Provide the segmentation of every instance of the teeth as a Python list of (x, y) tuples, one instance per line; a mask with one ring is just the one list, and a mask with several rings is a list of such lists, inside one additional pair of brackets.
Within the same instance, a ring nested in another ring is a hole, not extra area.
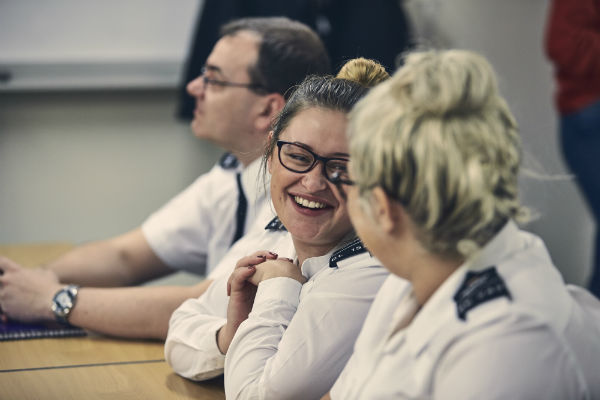
[(313, 209), (318, 209), (325, 208), (325, 204), (318, 202), (314, 201), (310, 201), (306, 199), (302, 198), (298, 196), (295, 196), (294, 199), (296, 203), (305, 207)]

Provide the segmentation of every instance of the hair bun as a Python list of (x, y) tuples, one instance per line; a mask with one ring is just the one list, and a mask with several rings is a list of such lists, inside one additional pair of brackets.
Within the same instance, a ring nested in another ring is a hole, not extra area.
[(498, 91), (494, 73), (492, 68), (485, 58), (477, 54), (462, 50), (451, 50), (440, 53), (434, 52), (412, 53), (407, 56), (405, 64), (413, 67), (399, 70), (399, 76), (391, 90), (397, 94), (406, 108), (420, 114), (442, 117), (457, 114), (465, 114), (484, 109), (498, 98)]
[(335, 77), (352, 81), (369, 88), (389, 78), (390, 76), (383, 66), (374, 60), (360, 57), (347, 61)]

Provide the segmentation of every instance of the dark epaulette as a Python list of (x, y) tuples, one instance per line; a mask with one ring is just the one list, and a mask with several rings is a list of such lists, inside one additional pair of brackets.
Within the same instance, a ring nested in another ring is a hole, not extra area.
[(510, 300), (512, 298), (503, 280), (498, 273), (495, 266), (493, 266), (480, 271), (468, 271), (462, 284), (456, 293), (453, 298), (456, 303), (458, 317), (462, 320), (466, 320), (466, 315), (468, 311), (483, 303), (499, 297), (506, 297)]
[(239, 164), (239, 162), (237, 158), (231, 153), (224, 153), (219, 161), (219, 164), (222, 168), (227, 169), (231, 169), (236, 168)]
[(334, 252), (331, 257), (329, 261), (329, 268), (336, 268), (338, 267), (337, 263), (340, 261), (354, 256), (368, 251), (364, 245), (359, 238), (357, 238), (342, 248)]
[(273, 219), (266, 225), (265, 230), (280, 231), (287, 231), (287, 230), (283, 224), (279, 219), (280, 218), (276, 217)]

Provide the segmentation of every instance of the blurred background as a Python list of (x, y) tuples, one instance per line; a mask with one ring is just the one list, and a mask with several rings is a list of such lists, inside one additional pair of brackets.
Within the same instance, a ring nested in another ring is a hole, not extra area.
[[(60, 241), (78, 243), (112, 236), (140, 225), (146, 217), (213, 165), (222, 151), (193, 137), (181, 109), (181, 88), (192, 72), (188, 67), (205, 3), (201, 0), (109, 0), (102, 2), (66, 0), (0, 0), (0, 244)], [(406, 23), (411, 29), (416, 46), (474, 49), (487, 57), (498, 72), (501, 90), (519, 122), (524, 143), (527, 169), (545, 178), (524, 175), (521, 181), (521, 200), (538, 215), (526, 228), (543, 237), (555, 262), (567, 281), (584, 285), (591, 270), (593, 226), (591, 216), (566, 169), (558, 147), (557, 118), (553, 103), (554, 84), (551, 67), (543, 52), (543, 37), (548, 4), (547, 0), (404, 0), (396, 3), (406, 11)], [(368, 38), (374, 23), (366, 18), (341, 31), (351, 44), (349, 33)], [(406, 40), (391, 31), (387, 38), (390, 44)], [(322, 33), (328, 31), (327, 20), (317, 20)], [(345, 54), (349, 58), (360, 54)]]

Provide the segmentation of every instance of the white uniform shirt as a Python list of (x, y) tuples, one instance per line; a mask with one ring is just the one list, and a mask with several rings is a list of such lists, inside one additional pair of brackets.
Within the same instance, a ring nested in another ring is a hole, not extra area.
[[(360, 253), (362, 247), (358, 241), (353, 242), (339, 250), (305, 260), (301, 268), (302, 274), (309, 279), (304, 285), (290, 278), (271, 278), (259, 284), (251, 314), (239, 327), (226, 356), (218, 360), (220, 354), (216, 344), (216, 332), (226, 321), (227, 298), (226, 293), (226, 277), (214, 282), (206, 293), (197, 300), (188, 300), (172, 316), (165, 351), (167, 360), (178, 374), (193, 379), (205, 379), (220, 374), (225, 360), (225, 387), (227, 399), (284, 399), (289, 398), (318, 399), (330, 388), (348, 359), (367, 312), (376, 293), (389, 273), (367, 252)], [(295, 253), (286, 257), (295, 258)]]
[[(411, 321), (416, 306), (411, 287), (398, 277), (390, 276), (379, 292), (358, 339), (352, 357), (331, 391), (332, 399), (564, 399), (600, 399), (600, 303), (581, 289), (566, 288), (540, 239), (519, 229), (511, 221), (503, 229), (475, 258), (459, 268), (443, 283)], [(469, 270), (479, 274), (470, 280), (470, 286), (462, 285)], [(403, 327), (402, 320), (411, 322)]]
[(225, 358), (217, 347), (216, 338), (216, 333), (226, 322), (226, 312), (229, 300), (226, 293), (227, 281), (237, 262), (241, 258), (260, 250), (266, 250), (274, 252), (280, 257), (295, 258), (295, 251), (289, 232), (277, 229), (266, 231), (264, 224), (259, 231), (255, 230), (256, 226), (252, 228), (251, 233), (246, 235), (236, 243), (208, 277), (214, 281), (209, 287), (206, 292), (197, 299), (188, 299), (175, 310), (170, 319), (168, 334), (165, 345), (165, 356), (167, 361), (178, 374), (187, 378), (198, 380), (208, 379), (222, 374)]
[[(241, 182), (247, 203), (247, 210), (243, 233), (246, 233), (270, 199), (265, 192), (265, 185), (260, 178), (260, 158), (245, 168), (231, 155), (226, 156), (207, 173), (201, 176), (187, 188), (150, 216), (142, 225), (142, 231), (150, 246), (159, 258), (173, 269), (190, 271), (199, 274), (209, 274), (223, 257), (232, 244), (237, 226), (238, 191), (237, 174), (241, 173)], [(261, 222), (266, 225), (267, 220)]]

